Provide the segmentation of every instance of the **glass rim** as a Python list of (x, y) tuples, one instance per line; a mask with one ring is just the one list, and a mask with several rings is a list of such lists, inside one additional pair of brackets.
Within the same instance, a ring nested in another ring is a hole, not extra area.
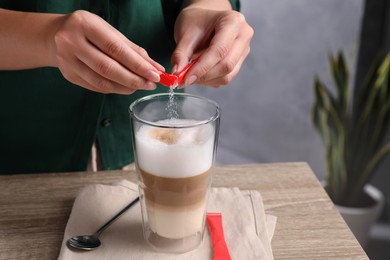
[(200, 96), (186, 93), (174, 93), (174, 96), (193, 98), (204, 101), (215, 106), (215, 112), (212, 116), (205, 120), (197, 121), (194, 123), (175, 125), (168, 125), (168, 124), (152, 122), (141, 118), (133, 113), (133, 108), (140, 103), (159, 97), (169, 97), (170, 93), (156, 93), (158, 94), (153, 94), (142, 97), (132, 102), (129, 107), (129, 113), (132, 118), (138, 121), (151, 126), (163, 128), (187, 128), (194, 127), (207, 124), (211, 122), (215, 121), (220, 118), (221, 110), (219, 105), (214, 101), (205, 97)]

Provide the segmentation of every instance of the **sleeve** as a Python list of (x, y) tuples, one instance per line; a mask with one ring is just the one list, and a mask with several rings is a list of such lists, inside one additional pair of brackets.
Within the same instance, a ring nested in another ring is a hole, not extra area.
[(240, 11), (240, 0), (229, 0), (232, 6), (233, 10)]

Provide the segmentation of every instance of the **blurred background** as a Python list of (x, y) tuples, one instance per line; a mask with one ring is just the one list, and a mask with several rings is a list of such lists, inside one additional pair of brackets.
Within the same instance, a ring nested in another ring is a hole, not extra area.
[[(188, 92), (208, 97), (218, 102), (222, 109), (222, 117), (217, 162), (219, 164), (283, 162), (306, 161), (321, 181), (325, 177), (325, 151), (320, 137), (314, 128), (310, 117), (311, 107), (314, 101), (313, 88), (313, 78), (316, 73), (329, 88), (334, 86), (329, 75), (328, 54), (342, 50), (345, 54), (352, 78), (357, 82), (361, 80), (372, 60), (379, 50), (385, 48), (389, 51), (390, 41), (390, 5), (387, 0), (294, 0), (259, 0), (253, 1), (241, 0), (241, 10), (255, 31), (251, 46), (251, 52), (235, 80), (227, 86), (218, 89), (196, 86), (188, 88)], [(372, 230), (370, 243), (365, 249), (371, 259), (387, 259), (390, 254), (390, 188), (390, 157), (381, 166), (372, 183), (384, 193), (386, 198), (386, 206), (379, 221)]]

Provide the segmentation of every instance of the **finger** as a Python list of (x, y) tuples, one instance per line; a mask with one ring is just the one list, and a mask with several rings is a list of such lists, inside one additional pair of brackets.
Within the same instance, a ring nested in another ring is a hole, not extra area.
[(220, 80), (220, 79), (238, 69), (237, 73), (240, 68), (242, 63), (246, 57), (249, 53), (249, 46), (242, 47), (240, 46), (235, 46), (231, 49), (231, 53), (207, 72), (203, 77), (197, 78), (193, 83), (193, 79), (189, 78), (190, 71), (187, 73), (186, 77), (183, 82), (179, 87), (180, 88), (193, 84), (197, 84), (204, 85), (214, 80), (215, 79)]
[(98, 23), (91, 23), (86, 30), (86, 36), (88, 40), (100, 50), (113, 59), (117, 61), (125, 67), (141, 77), (155, 82), (159, 82), (159, 75), (157, 69), (148, 61), (137, 52), (147, 52), (138, 46), (137, 51), (130, 47), (130, 41), (114, 28), (103, 20)]
[(118, 83), (104, 77), (87, 66), (82, 66), (79, 75), (82, 75), (83, 78), (92, 85), (93, 85), (98, 92), (107, 93), (112, 93), (131, 94), (136, 90), (141, 89), (152, 90), (156, 88), (156, 84), (150, 81), (144, 83), (141, 81), (131, 81), (124, 85)]
[(133, 93), (138, 89), (142, 88), (147, 89), (155, 89), (156, 85), (152, 82), (145, 83), (145, 86), (139, 86), (134, 84), (122, 85), (103, 77), (90, 68), (85, 64), (81, 61), (76, 59), (67, 66), (72, 66), (73, 72), (64, 73), (64, 75), (67, 79), (76, 84), (80, 82), (85, 83), (89, 83), (81, 86), (86, 86), (90, 89), (97, 92), (108, 94), (108, 93), (129, 94)]
[(236, 65), (234, 69), (228, 74), (223, 75), (223, 76), (211, 79), (207, 81), (202, 81), (196, 82), (194, 83), (200, 85), (204, 86), (208, 86), (216, 88), (220, 87), (222, 85), (226, 85), (230, 83), (236, 77), (239, 72), (242, 65), (246, 57), (242, 56), (239, 61)]
[(229, 54), (221, 61), (212, 68), (202, 78), (198, 79), (197, 84), (202, 84), (203, 82), (207, 82), (224, 77), (226, 75), (231, 74), (235, 70), (240, 69), (241, 65), (249, 53), (250, 49), (249, 44), (238, 39), (236, 44), (232, 48)]
[(105, 54), (101, 52), (92, 45), (85, 43), (90, 46), (84, 47), (78, 54), (78, 58), (85, 64), (90, 68), (103, 77), (120, 85), (125, 86), (137, 86), (142, 89), (147, 84), (147, 80), (129, 71), (124, 67), (116, 61), (112, 59)]
[(191, 85), (194, 81), (203, 77), (206, 73), (227, 56), (229, 52), (230, 52), (236, 38), (233, 33), (233, 38), (232, 36), (233, 30), (225, 30), (225, 29), (218, 32), (211, 41), (209, 47), (203, 52), (201, 57), (197, 63), (192, 67), (191, 71), (187, 74), (186, 78), (185, 85)]
[(80, 77), (78, 76), (76, 76), (75, 80), (75, 84), (88, 89), (95, 92), (106, 94), (117, 94), (128, 95), (133, 93), (137, 90), (133, 89), (130, 89), (126, 87), (116, 87), (115, 89), (109, 90), (104, 90), (98, 89), (94, 86)]

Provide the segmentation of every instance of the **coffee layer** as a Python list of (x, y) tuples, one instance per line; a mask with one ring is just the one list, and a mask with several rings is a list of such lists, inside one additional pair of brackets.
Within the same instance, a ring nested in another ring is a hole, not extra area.
[(205, 199), (209, 183), (210, 170), (195, 176), (184, 178), (172, 178), (157, 176), (140, 169), (142, 179), (144, 186), (145, 197), (148, 201), (165, 206), (171, 206), (175, 207), (188, 206), (193, 204), (197, 204), (204, 201)]

